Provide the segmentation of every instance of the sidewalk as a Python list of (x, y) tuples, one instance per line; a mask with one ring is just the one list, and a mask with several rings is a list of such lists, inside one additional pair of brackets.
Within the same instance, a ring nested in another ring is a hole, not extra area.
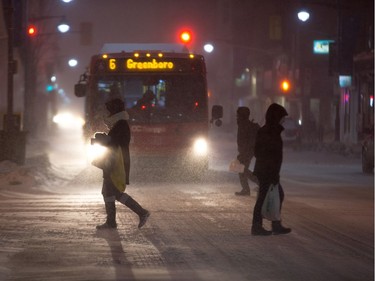
[[(341, 142), (335, 141), (329, 141), (327, 140), (322, 142), (316, 141), (309, 142), (307, 141), (303, 141), (297, 144), (290, 144), (284, 143), (284, 148), (292, 148), (296, 150), (303, 151), (307, 151), (326, 152), (338, 154), (349, 157), (361, 158), (361, 152), (362, 148), (361, 143), (355, 144), (346, 144)], [(210, 135), (214, 136), (213, 140), (214, 139), (220, 139), (220, 135), (224, 135), (236, 145), (236, 129), (230, 128), (225, 128), (211, 127), (210, 130)]]

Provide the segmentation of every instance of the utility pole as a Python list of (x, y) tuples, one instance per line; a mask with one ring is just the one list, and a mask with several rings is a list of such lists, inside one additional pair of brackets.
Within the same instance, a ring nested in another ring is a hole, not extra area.
[(15, 129), (13, 117), (13, 76), (15, 72), (16, 64), (14, 60), (13, 53), (13, 48), (14, 26), (14, 22), (13, 17), (14, 11), (12, 3), (12, 0), (8, 0), (7, 7), (6, 6), (7, 14), (7, 20), (8, 42), (8, 59), (7, 94), (7, 114), (5, 120), (6, 121), (4, 125), (5, 131), (11, 132)]
[(16, 70), (16, 63), (13, 54), (14, 43), (13, 45), (14, 31), (14, 23), (13, 14), (14, 16), (13, 0), (8, 0), (5, 8), (7, 19), (8, 47), (8, 68), (7, 91), (7, 113), (4, 119), (4, 131), (0, 131), (0, 160), (8, 160), (16, 162), (18, 164), (24, 164), (25, 160), (25, 146), (26, 142), (24, 133), (20, 131), (20, 118), (14, 115), (13, 110), (13, 87), (14, 89), (13, 77)]

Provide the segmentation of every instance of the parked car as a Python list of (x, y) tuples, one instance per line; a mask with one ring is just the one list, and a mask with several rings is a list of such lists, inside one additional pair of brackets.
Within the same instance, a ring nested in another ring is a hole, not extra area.
[(284, 144), (288, 145), (289, 144), (299, 144), (301, 139), (301, 128), (297, 121), (290, 117), (286, 117), (284, 122), (283, 125), (284, 129), (281, 135), (281, 136), (283, 140)]
[(362, 171), (365, 173), (370, 173), (374, 172), (374, 129), (372, 128), (373, 129), (366, 130), (364, 136), (364, 138), (362, 142)]

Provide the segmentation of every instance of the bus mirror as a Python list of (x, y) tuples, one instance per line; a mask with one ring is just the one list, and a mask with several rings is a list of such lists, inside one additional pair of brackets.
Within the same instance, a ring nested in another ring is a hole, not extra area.
[(212, 108), (212, 119), (219, 119), (223, 117), (223, 107), (219, 105), (214, 105)]
[(87, 85), (85, 84), (79, 83), (75, 85), (74, 92), (77, 97), (84, 97), (86, 94)]
[(219, 105), (215, 105), (212, 107), (211, 118), (211, 123), (215, 122), (216, 127), (217, 126), (221, 126), (222, 125), (222, 121), (220, 120), (223, 116), (223, 107)]

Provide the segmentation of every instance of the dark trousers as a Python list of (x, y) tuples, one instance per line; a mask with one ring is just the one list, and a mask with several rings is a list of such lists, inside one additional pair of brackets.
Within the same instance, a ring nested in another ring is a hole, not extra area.
[[(239, 177), (241, 186), (243, 190), (251, 191), (250, 190), (249, 184), (248, 181), (248, 175), (247, 177), (246, 173), (239, 173)], [(250, 160), (240, 163), (243, 164), (245, 166), (244, 171), (247, 171), (249, 167), (251, 159), (248, 159)]]
[[(139, 215), (144, 215), (147, 211), (140, 206), (132, 197), (125, 192), (120, 192), (112, 182), (109, 178), (104, 178), (103, 183), (102, 192), (103, 198), (105, 203), (115, 203), (116, 200), (123, 204)], [(113, 204), (113, 205), (115, 209), (115, 205)]]
[[(258, 227), (262, 226), (262, 224), (263, 220), (261, 212), (263, 204), (269, 188), (271, 183), (267, 182), (260, 182), (259, 189), (259, 191), (256, 203), (254, 207), (253, 214), (253, 222), (252, 220), (253, 227)], [(284, 198), (284, 192), (282, 187), (280, 183), (279, 186), (280, 206), (280, 213), (281, 211), (282, 205)]]

